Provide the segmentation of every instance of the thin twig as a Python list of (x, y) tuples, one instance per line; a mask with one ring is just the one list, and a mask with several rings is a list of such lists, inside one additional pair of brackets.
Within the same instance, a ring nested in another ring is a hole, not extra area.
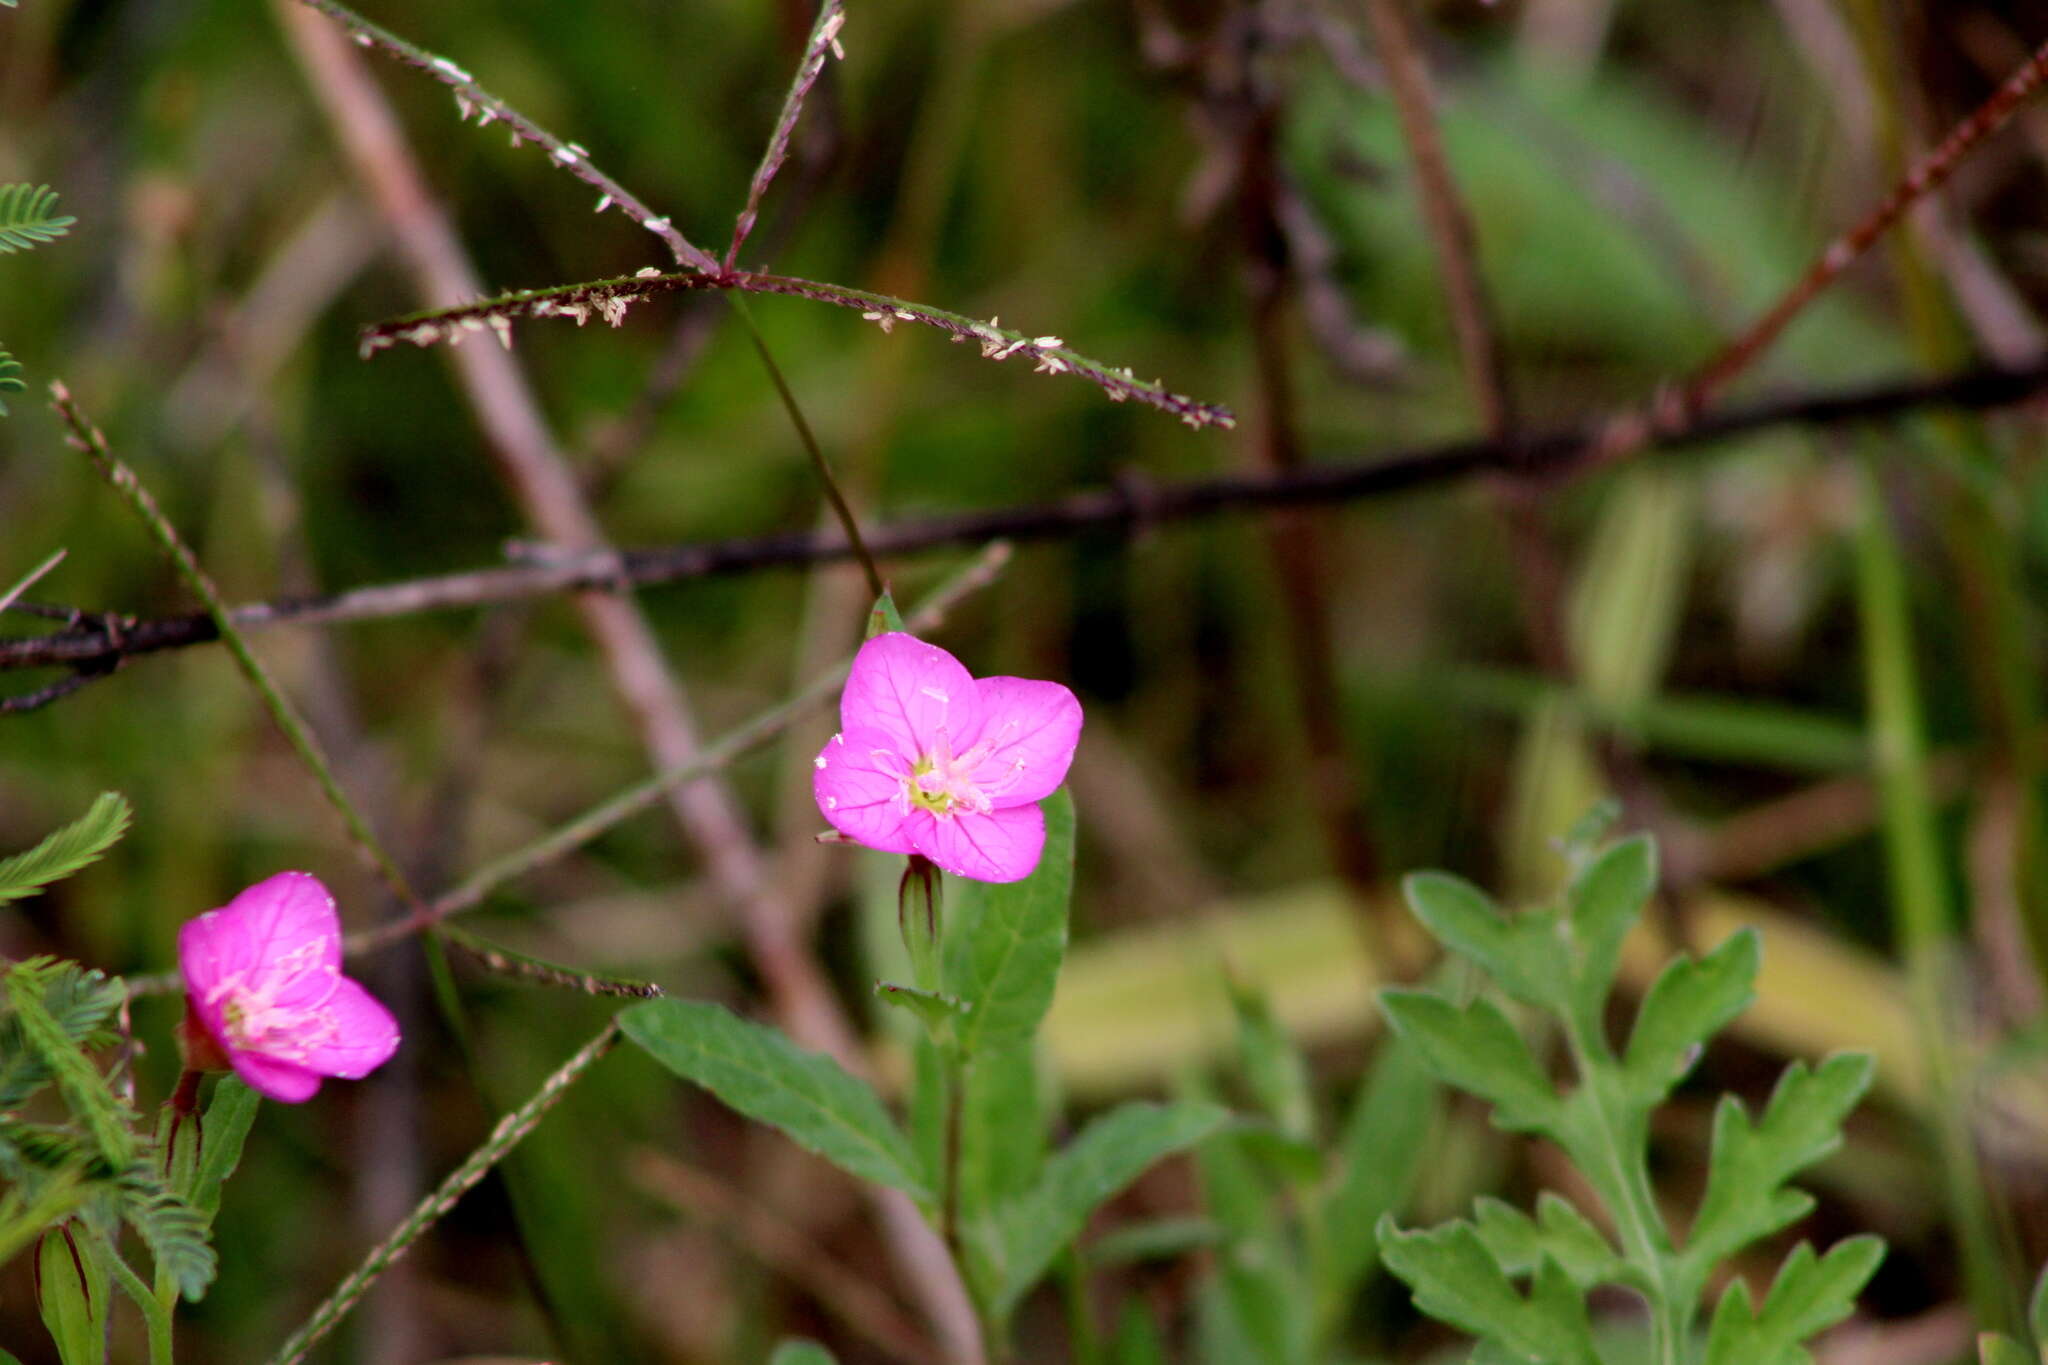
[(163, 549), (186, 584), (202, 601), (235, 661), (260, 696), (279, 729), (315, 777), (326, 799), (341, 817), (351, 843), (401, 902), (416, 907), (424, 904), (376, 836), (367, 819), (344, 792), (319, 741), (275, 683), (235, 625), (216, 586), (129, 466), (113, 455), (99, 429), (85, 418), (61, 381), (50, 385), (53, 406), (67, 428), (70, 444), (89, 457), (103, 478), (125, 499)]
[(504, 1115), (484, 1142), (412, 1211), (406, 1220), (367, 1254), (362, 1263), (322, 1302), (273, 1357), (273, 1365), (296, 1365), (348, 1314), (372, 1283), (525, 1138), (575, 1081), (616, 1044), (620, 1036), (615, 1022), (608, 1022), (601, 1031), (549, 1076), (525, 1103)]
[(901, 321), (944, 331), (954, 343), (975, 342), (983, 358), (1000, 361), (1019, 356), (1034, 362), (1034, 373), (1070, 374), (1096, 384), (1115, 403), (1130, 400), (1165, 411), (1192, 428), (1233, 428), (1236, 416), (1227, 408), (1170, 391), (1160, 380), (1140, 381), (1129, 367), (1116, 367), (1071, 350), (1059, 336), (1035, 336), (922, 303), (885, 294), (804, 278), (734, 269), (709, 276), (689, 271), (662, 273), (650, 267), (635, 275), (509, 292), (465, 302), (421, 310), (369, 325), (359, 331), (358, 352), (365, 357), (403, 342), (422, 347), (451, 344), (491, 330), (508, 347), (515, 320), (569, 319), (581, 326), (594, 317), (620, 326), (631, 306), (666, 294), (703, 290), (799, 297), (852, 310), (888, 333)]
[(1435, 98), (1426, 62), (1410, 27), (1403, 0), (1364, 0), (1420, 194), (1421, 207), (1437, 261), (1457, 344), (1486, 431), (1500, 441), (1510, 438), (1517, 425), (1515, 398), (1488, 291), (1481, 273), (1476, 230), (1446, 157), (1435, 114)]
[(67, 551), (61, 548), (54, 551), (27, 573), (24, 577), (0, 594), (0, 613), (4, 613), (33, 585), (57, 567), (66, 556)]
[(591, 162), (585, 148), (556, 137), (482, 87), (455, 62), (428, 51), (372, 23), (335, 0), (299, 0), (347, 28), (358, 45), (378, 49), (401, 62), (422, 71), (454, 91), (459, 115), (465, 120), (474, 112), (481, 127), (498, 120), (510, 129), (514, 147), (528, 140), (546, 149), (552, 162), (600, 192), (599, 209), (615, 205), (630, 219), (661, 238), (681, 265), (717, 275), (719, 262), (684, 238), (667, 217), (657, 217), (646, 205)]
[[(1291, 472), (1228, 475), (1166, 483), (1130, 481), (1053, 500), (871, 526), (866, 534), (873, 553), (884, 558), (995, 540), (1060, 540), (1103, 531), (1128, 533), (1195, 518), (1398, 496), (1493, 471), (1567, 480), (1593, 466), (1612, 419), (1526, 436), (1513, 447), (1484, 439), (1415, 448), (1362, 459), (1309, 461)], [(709, 576), (842, 560), (851, 554), (842, 536), (815, 532), (789, 533), (638, 549), (551, 553), (526, 563), (370, 586), (327, 596), (288, 598), (234, 608), (230, 618), (244, 632), (277, 625), (312, 626), (381, 619), (605, 588), (654, 586)], [(1706, 413), (1685, 429), (1657, 434), (1648, 448), (1677, 453), (1787, 424), (1820, 427), (1887, 420), (1936, 409), (1981, 412), (2022, 404), (2048, 391), (2048, 360), (2020, 369), (1976, 368), (1937, 378), (1793, 394)], [(14, 611), (73, 622), (42, 636), (0, 637), (0, 669), (104, 668), (129, 657), (211, 643), (219, 630), (206, 614), (109, 622), (93, 614), (17, 602)]]
[(823, 0), (805, 47), (804, 53), (750, 187), (747, 202), (737, 218), (723, 264), (726, 271), (734, 270), (740, 249), (753, 229), (764, 194), (788, 156), (792, 133), (809, 92), (822, 72), (828, 55), (845, 56), (838, 37), (846, 18), (842, 0)]
[(2048, 80), (2048, 43), (2044, 43), (1986, 102), (1961, 121), (1939, 145), (1914, 165), (1889, 194), (1856, 225), (1836, 238), (1763, 316), (1647, 411), (1619, 420), (1602, 441), (1601, 462), (1629, 453), (1663, 430), (1685, 429), (1775, 342), (1792, 320), (1891, 229), (1913, 205), (1947, 181), (1969, 151), (2004, 126), (2023, 102)]

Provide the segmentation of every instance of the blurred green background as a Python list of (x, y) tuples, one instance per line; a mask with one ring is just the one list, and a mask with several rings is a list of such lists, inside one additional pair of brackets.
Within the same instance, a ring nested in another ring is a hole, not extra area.
[[(1347, 1103), (1374, 1033), (1358, 916), (1386, 925), (1399, 872), (1442, 865), (1524, 899), (1554, 889), (1550, 840), (1606, 790), (1665, 842), (1669, 933), (1710, 943), (1732, 919), (1767, 924), (1759, 1021), (1709, 1058), (1664, 1133), (1673, 1195), (1695, 1188), (1715, 1089), (1759, 1097), (1783, 1058), (1876, 1045), (1887, 1069), (1847, 1151), (1822, 1170), (1819, 1234), (1878, 1230), (1895, 1244), (1856, 1330), (1894, 1361), (1960, 1357), (1974, 1321), (1932, 1147), (1896, 924), (1914, 894), (1954, 931), (1933, 947), (1968, 1065), (1960, 1091), (2015, 1280), (2048, 1251), (2041, 980), (2025, 926), (2042, 913), (2040, 650), (2048, 507), (2037, 416), (1782, 429), (1536, 491), (1482, 482), (1278, 519), (1245, 515), (1028, 547), (935, 636), (976, 671), (1067, 679), (1086, 704), (1075, 944), (1046, 1067), (1077, 1108), (1231, 1065), (1216, 942), (1308, 1043), (1327, 1104)], [(1005, 321), (1241, 414), (1235, 432), (1193, 432), (1157, 412), (801, 299), (752, 303), (771, 348), (866, 521), (1261, 467), (1279, 421), (1308, 460), (1356, 458), (1481, 430), (1371, 34), (1353, 0), (941, 3), (855, 7), (744, 261)], [(358, 361), (355, 330), (422, 301), (280, 27), (277, 5), (26, 0), (0, 13), (0, 181), (50, 182), (79, 221), (64, 241), (0, 261), (0, 338), (33, 385), (0, 423), (0, 583), (67, 549), (34, 600), (148, 616), (197, 605), (38, 399), (61, 376), (237, 602), (483, 566), (531, 535), (443, 353), (403, 348)], [(1525, 422), (1542, 429), (1627, 407), (1713, 354), (2048, 32), (2048, 5), (1950, 0), (1464, 0), (1415, 6)], [(757, 1361), (783, 1331), (815, 1334), (852, 1363), (887, 1358), (752, 1243), (732, 1211), (673, 1196), (671, 1161), (768, 1210), (899, 1301), (867, 1209), (836, 1173), (621, 1054), (563, 1103), (499, 1182), (481, 1187), (383, 1286), (323, 1358)], [(0, 918), (0, 952), (58, 952), (125, 973), (169, 967), (177, 924), (280, 867), (316, 871), (360, 926), (390, 909), (223, 650), (151, 656), (41, 711), (0, 717), (0, 851), (27, 846), (110, 787), (132, 798), (136, 829), (106, 863)], [(645, 775), (651, 762), (571, 606), (555, 601), (254, 637), (394, 846), (431, 890)], [(811, 18), (804, 4), (447, 4), (367, 11), (577, 143), (701, 245), (721, 249)], [(746, 336), (715, 297), (643, 305), (619, 328), (523, 324), (515, 355), (611, 537), (631, 546), (818, 526), (819, 488)], [(188, 1360), (258, 1359), (488, 1126), (407, 946), (368, 968), (410, 1021), (399, 1063), (296, 1111), (266, 1106), (222, 1215), (220, 1283), (180, 1328)], [(1748, 390), (1814, 388), (2038, 354), (2048, 286), (2048, 105), (1972, 155), (1949, 190), (1810, 309), (1743, 382)], [(523, 949), (753, 1006), (762, 988), (727, 910), (664, 809), (494, 896), (472, 926)], [(365, 56), (436, 199), (491, 287), (535, 287), (668, 265), (657, 243), (535, 152), (459, 121), (443, 87)], [(865, 590), (847, 567), (691, 580), (640, 598), (708, 737), (773, 703), (857, 641)], [(852, 1011), (865, 1020), (880, 858), (815, 847), (807, 761), (830, 724), (816, 715), (730, 774), (772, 874)], [(510, 1105), (596, 1027), (608, 1004), (458, 969), (483, 1089)], [(1451, 1109), (1412, 1209), (1435, 1217), (1488, 1189), (1520, 1200), (1556, 1178), (1550, 1156)], [(1101, 1277), (1099, 1310), (1145, 1304), (1191, 1360), (1202, 1258)], [(1378, 1282), (1352, 1315), (1356, 1358), (1417, 1359), (1448, 1340)], [(1901, 884), (1913, 819), (1879, 800), (1902, 760), (1937, 797), (1924, 877)], [(0, 1271), (0, 1344), (42, 1362), (26, 1263)], [(144, 1099), (174, 1079), (170, 1004), (135, 1007)], [(1193, 1211), (1199, 1196), (1171, 1165), (1118, 1205), (1122, 1217)], [(1023, 1319), (1024, 1359), (1063, 1360), (1061, 1305), (1044, 1293)], [(951, 551), (884, 566), (907, 600), (965, 559)], [(1870, 690), (1908, 660), (1917, 686), (1888, 720)], [(1872, 556), (1906, 566), (1904, 603), (1873, 598)], [(1918, 765), (1898, 726), (1918, 715), (1934, 758)], [(1539, 657), (1543, 630), (1566, 640), (1567, 677)]]

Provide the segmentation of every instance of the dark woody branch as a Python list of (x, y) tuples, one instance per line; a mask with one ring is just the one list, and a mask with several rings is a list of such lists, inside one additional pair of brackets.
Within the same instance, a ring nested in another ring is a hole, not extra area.
[[(1603, 465), (1614, 418), (1512, 441), (1473, 440), (1360, 459), (1317, 462), (1284, 472), (1235, 475), (1157, 484), (1137, 479), (1044, 502), (875, 525), (867, 534), (874, 554), (897, 556), (994, 540), (1060, 540), (1091, 532), (1131, 534), (1155, 525), (1221, 514), (1349, 502), (1438, 486), (1487, 472), (1555, 483)], [(231, 618), (245, 630), (281, 624), (322, 625), (513, 601), (575, 591), (644, 587), (700, 577), (845, 559), (851, 550), (838, 534), (805, 531), (632, 550), (564, 555), (528, 550), (516, 564), (233, 608)], [(1704, 414), (1681, 430), (1658, 434), (1649, 449), (1688, 450), (1779, 425), (1825, 426), (1892, 419), (1929, 410), (1986, 411), (2014, 405), (2048, 392), (2048, 358), (2018, 369), (1983, 367), (1933, 379), (1780, 396)], [(0, 670), (68, 668), (80, 676), (106, 672), (134, 656), (208, 643), (218, 637), (213, 621), (203, 614), (144, 619), (80, 612), (55, 632), (33, 637), (0, 637)], [(0, 711), (33, 709), (73, 689), (60, 685), (0, 702)], [(49, 610), (16, 603), (15, 612), (48, 616)]]

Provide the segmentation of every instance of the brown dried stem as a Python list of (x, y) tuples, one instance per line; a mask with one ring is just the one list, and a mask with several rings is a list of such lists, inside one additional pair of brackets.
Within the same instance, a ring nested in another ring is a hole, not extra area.
[[(1160, 525), (1209, 516), (1336, 504), (1413, 492), (1496, 471), (1564, 481), (1595, 465), (1616, 419), (1607, 417), (1573, 428), (1530, 434), (1514, 445), (1483, 439), (1415, 448), (1363, 459), (1306, 461), (1299, 469), (1157, 483), (1133, 480), (1048, 501), (881, 524), (867, 529), (870, 546), (879, 557), (897, 556), (996, 540), (1059, 540), (1106, 531), (1133, 534)], [(838, 533), (803, 531), (639, 549), (547, 552), (521, 563), (232, 608), (229, 617), (244, 631), (279, 625), (312, 626), (388, 618), (575, 592), (666, 584), (715, 575), (812, 564), (849, 558), (850, 548)], [(1933, 410), (1985, 412), (2029, 401), (2048, 391), (2048, 359), (2018, 370), (1984, 366), (1932, 379), (1792, 394), (1702, 415), (1686, 428), (1655, 433), (1646, 448), (1668, 452), (1689, 450), (1784, 425), (1827, 427), (1886, 420)], [(104, 672), (131, 657), (211, 643), (219, 635), (204, 614), (142, 619), (16, 603), (13, 611), (64, 620), (63, 628), (42, 636), (0, 637), (0, 671), (49, 668)], [(0, 711), (33, 709), (29, 698), (0, 698)]]

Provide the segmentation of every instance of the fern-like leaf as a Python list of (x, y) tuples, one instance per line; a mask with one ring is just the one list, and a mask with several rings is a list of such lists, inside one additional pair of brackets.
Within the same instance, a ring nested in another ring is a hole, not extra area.
[(58, 194), (46, 185), (36, 186), (23, 182), (0, 186), (0, 252), (9, 253), (27, 250), (63, 236), (76, 221), (71, 215), (55, 215)]
[[(62, 1033), (82, 1047), (91, 1048), (112, 1040), (112, 1036), (103, 1026), (125, 996), (124, 984), (98, 971), (44, 957), (17, 964), (6, 976), (6, 988), (15, 989), (19, 980), (31, 979), (43, 1006)], [(18, 1016), (11, 1010), (0, 1010), (0, 1113), (19, 1109), (54, 1074), (41, 1053), (26, 1042)]]
[[(28, 386), (20, 377), (23, 367), (4, 348), (0, 348), (0, 393), (9, 392), (25, 392)], [(4, 402), (0, 402), (0, 416), (8, 416), (8, 410)]]
[(31, 850), (0, 861), (0, 904), (20, 899), (89, 865), (124, 834), (131, 817), (130, 806), (119, 793), (103, 793), (81, 819), (55, 832)]
[(71, 1036), (45, 1001), (55, 963), (50, 959), (36, 959), (9, 969), (3, 983), (23, 1050), (36, 1054), (55, 1080), (74, 1117), (84, 1124), (105, 1161), (114, 1169), (125, 1170), (134, 1164), (135, 1146), (132, 1130), (132, 1111), (113, 1091), (78, 1041)]
[(174, 1279), (187, 1301), (199, 1301), (216, 1274), (216, 1256), (209, 1242), (207, 1218), (176, 1193), (145, 1161), (131, 1168), (120, 1180), (121, 1215), (147, 1245), (156, 1266)]

